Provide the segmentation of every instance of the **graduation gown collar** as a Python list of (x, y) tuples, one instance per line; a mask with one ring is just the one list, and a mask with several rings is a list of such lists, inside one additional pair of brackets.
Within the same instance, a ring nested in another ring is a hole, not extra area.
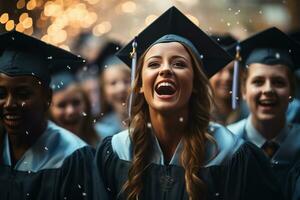
[[(47, 127), (43, 134), (39, 137), (35, 144), (28, 149), (21, 158), (15, 165), (13, 168), (20, 171), (36, 172), (43, 169), (50, 169), (57, 168), (61, 167), (66, 157), (70, 155), (75, 151), (80, 148), (86, 146), (86, 143), (70, 132), (62, 128), (57, 126), (53, 122), (49, 121)], [(12, 165), (11, 159), (9, 139), (6, 133), (4, 137), (3, 147), (3, 151), (2, 155), (3, 159), (3, 164), (10, 166)]]
[[(209, 142), (206, 147), (206, 160), (204, 164), (206, 167), (214, 165), (219, 165), (232, 156), (232, 155), (240, 146), (243, 142), (243, 140), (240, 140), (234, 137), (232, 133), (222, 126), (215, 123), (210, 123), (208, 131), (214, 138), (217, 144), (217, 150), (215, 145)], [(122, 160), (128, 161), (132, 161), (133, 157), (133, 148), (128, 129), (113, 136), (111, 142), (113, 150), (118, 156)], [(165, 165), (164, 160), (163, 154), (157, 139), (153, 134), (154, 143), (152, 163), (160, 165)], [(173, 155), (169, 165), (174, 165), (181, 166), (180, 161), (180, 156), (182, 151), (183, 145), (181, 140)]]
[[(252, 117), (250, 114), (246, 121), (245, 129), (246, 135), (247, 140), (253, 143), (260, 148), (262, 147), (267, 140), (267, 139), (262, 136), (256, 128), (252, 125), (251, 118)], [(286, 122), (284, 127), (275, 138), (272, 139), (272, 141), (276, 143), (280, 146), (281, 144), (284, 140), (289, 130), (288, 127), (287, 123)]]
[[(278, 138), (282, 139), (280, 143), (280, 147), (271, 159), (271, 163), (274, 165), (288, 165), (295, 161), (300, 155), (300, 143), (296, 141), (300, 141), (300, 125), (296, 124), (291, 124), (287, 123), (285, 127), (285, 128), (281, 131), (286, 133), (281, 134), (285, 137)], [(244, 119), (234, 124), (228, 126), (228, 129), (233, 132), (233, 133), (239, 137), (245, 139), (243, 140), (250, 141), (247, 137), (246, 127), (247, 119)]]

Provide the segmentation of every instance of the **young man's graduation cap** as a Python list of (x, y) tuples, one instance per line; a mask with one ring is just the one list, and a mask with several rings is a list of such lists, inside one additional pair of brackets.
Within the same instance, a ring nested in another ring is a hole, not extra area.
[[(287, 66), (293, 71), (300, 66), (300, 44), (284, 33), (275, 27), (272, 27), (256, 34), (244, 40), (239, 43), (241, 49), (240, 53), (243, 63), (247, 66), (253, 63), (258, 63), (272, 65), (278, 64), (282, 64)], [(231, 47), (229, 51), (233, 56), (235, 53), (235, 47)]]
[(0, 36), (0, 73), (3, 73), (9, 76), (21, 76), (28, 75), (33, 76), (39, 79), (44, 86), (48, 87), (52, 78), (50, 73), (55, 71), (58, 69), (64, 69), (68, 70), (72, 69), (77, 66), (85, 63), (85, 60), (69, 52), (54, 46), (41, 41), (32, 37), (16, 31), (12, 31), (10, 32), (2, 33)]
[[(141, 32), (137, 35), (135, 39), (133, 40), (117, 53), (117, 56), (129, 66), (132, 68), (132, 85), (135, 74), (135, 69), (138, 58), (148, 49), (152, 46), (158, 43), (178, 42), (188, 46), (198, 58), (202, 60), (204, 66), (204, 71), (209, 78), (228, 63), (232, 60), (231, 56), (205, 33), (192, 22), (175, 7), (171, 7), (157, 19)], [(132, 92), (129, 101), (129, 114), (130, 116), (131, 101), (133, 93)]]
[(226, 49), (237, 42), (237, 41), (232, 35), (228, 34), (218, 35), (220, 34), (214, 34), (210, 36), (212, 37), (211, 38), (216, 42), (222, 47), (225, 49)]

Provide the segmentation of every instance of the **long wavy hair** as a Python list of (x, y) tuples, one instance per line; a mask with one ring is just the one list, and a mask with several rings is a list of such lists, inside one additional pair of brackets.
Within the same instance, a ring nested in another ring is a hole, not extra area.
[[(190, 200), (194, 200), (205, 199), (207, 194), (207, 189), (205, 184), (199, 175), (200, 169), (203, 165), (205, 157), (205, 144), (209, 141), (216, 145), (215, 141), (212, 136), (208, 134), (207, 130), (210, 119), (210, 113), (212, 101), (211, 90), (208, 79), (202, 69), (203, 65), (201, 61), (188, 46), (182, 44), (185, 48), (191, 57), (194, 74), (193, 89), (189, 102), (189, 118), (194, 120), (189, 120), (186, 132), (182, 139), (183, 143), (183, 150), (181, 154), (180, 161), (185, 171), (185, 186)], [(126, 195), (128, 200), (134, 199), (138, 199), (143, 189), (143, 180), (146, 168), (151, 164), (153, 142), (151, 129), (148, 124), (150, 122), (149, 109), (143, 94), (139, 93), (140, 88), (142, 84), (142, 79), (141, 75), (144, 58), (149, 49), (140, 57), (138, 64), (134, 87), (133, 86), (134, 97), (132, 107), (132, 118), (129, 125), (130, 135), (133, 145), (133, 156), (132, 165), (128, 174), (128, 179), (123, 186), (122, 191)]]

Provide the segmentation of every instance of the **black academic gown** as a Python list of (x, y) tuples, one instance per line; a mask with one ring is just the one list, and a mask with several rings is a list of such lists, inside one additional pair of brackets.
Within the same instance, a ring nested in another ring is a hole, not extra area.
[[(271, 168), (276, 178), (276, 181), (280, 184), (281, 190), (289, 186), (286, 185), (290, 185), (289, 181), (291, 181), (287, 179), (289, 172), (294, 165), (297, 160), (300, 159), (300, 128), (299, 124), (288, 124), (286, 127), (286, 135), (284, 139), (281, 143), (279, 148), (273, 156), (273, 157), (269, 159), (270, 165), (271, 163)], [(228, 126), (228, 129), (238, 137), (246, 140), (250, 140), (247, 138), (246, 125), (248, 119), (244, 119)], [(290, 172), (290, 177), (292, 174)]]
[[(226, 129), (219, 125), (211, 124), (209, 130), (219, 146), (219, 153), (214, 159), (206, 163), (200, 170), (199, 175), (206, 184), (208, 189), (208, 199), (241, 200), (269, 200), (283, 199), (276, 185), (267, 160), (260, 150), (253, 145), (236, 138)], [(120, 137), (117, 135), (122, 135), (118, 142), (114, 142), (111, 136), (104, 140), (102, 145), (98, 148), (96, 156), (96, 161), (98, 169), (103, 178), (105, 186), (110, 195), (111, 199), (125, 199), (123, 195), (118, 196), (124, 183), (127, 179), (128, 171), (131, 165), (132, 155), (132, 146), (128, 134), (123, 132), (112, 137)], [(176, 200), (189, 199), (185, 187), (184, 174), (184, 170), (180, 165), (174, 164), (167, 165), (152, 163), (145, 171), (143, 183), (144, 185), (142, 193), (139, 199), (165, 199)]]
[(93, 162), (95, 152), (93, 148), (87, 145), (76, 136), (50, 122), (47, 128), (43, 134), (31, 148), (27, 150), (20, 160), (13, 167), (9, 163), (9, 155), (4, 145), (3, 155), (2, 155), (4, 164), (0, 164), (0, 200), (6, 200), (66, 200), (103, 200), (107, 199), (106, 192), (103, 188), (103, 183), (99, 177)]

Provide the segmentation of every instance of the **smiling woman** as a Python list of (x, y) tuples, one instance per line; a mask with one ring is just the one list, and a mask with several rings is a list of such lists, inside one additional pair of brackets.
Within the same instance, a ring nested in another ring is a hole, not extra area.
[[(231, 61), (231, 57), (177, 9), (173, 6), (136, 37), (138, 63), (132, 90), (133, 94), (132, 110), (129, 129), (104, 140), (102, 145), (97, 149), (96, 160), (99, 171), (103, 176), (105, 185), (112, 199), (187, 199), (191, 200), (210, 199), (246, 200), (255, 199), (281, 199), (281, 195), (273, 181), (272, 175), (268, 172), (268, 164), (263, 154), (253, 145), (236, 138), (223, 126), (210, 122), (211, 94), (208, 78), (219, 70), (220, 66), (224, 66)], [(127, 65), (131, 62), (128, 58), (133, 45), (130, 43), (117, 54)], [(263, 170), (267, 170), (264, 174)]]
[[(0, 53), (0, 117), (1, 123), (4, 127), (3, 137), (3, 141), (0, 141), (2, 163), (0, 163), (0, 199), (8, 199), (12, 200), (21, 199), (43, 199), (47, 200), (66, 199), (101, 199), (101, 195), (105, 199), (105, 191), (101, 192), (101, 186), (98, 177), (94, 175), (93, 158), (94, 154), (92, 149), (84, 142), (70, 132), (56, 125), (47, 119), (46, 114), (51, 102), (52, 91), (49, 86), (50, 82), (49, 66), (54, 65), (82, 65), (82, 59), (66, 51), (44, 43), (36, 39), (17, 32), (10, 32), (0, 35), (1, 52)], [(29, 45), (31, 49), (26, 49)]]

